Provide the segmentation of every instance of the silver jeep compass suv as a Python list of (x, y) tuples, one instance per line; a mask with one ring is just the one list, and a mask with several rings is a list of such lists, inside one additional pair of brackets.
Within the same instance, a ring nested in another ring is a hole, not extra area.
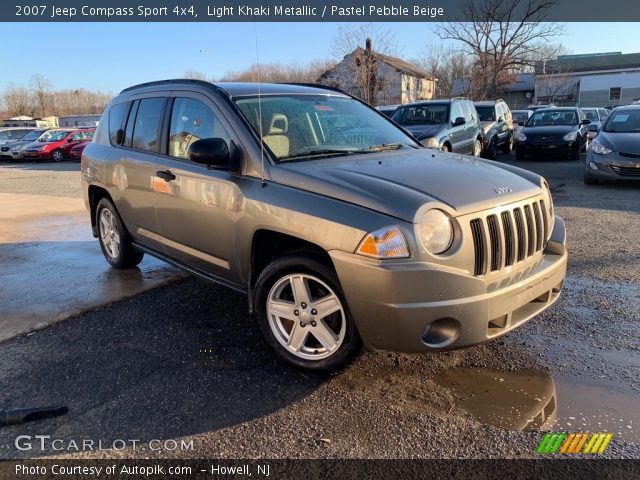
[(85, 148), (81, 164), (84, 195), (94, 233), (108, 262), (116, 268), (135, 267), (146, 252), (201, 277), (248, 294), (250, 308), (268, 343), (280, 357), (303, 369), (326, 370), (338, 367), (358, 352), (362, 344), (371, 349), (422, 352), (458, 348), (494, 339), (521, 325), (557, 301), (566, 274), (565, 223), (555, 215), (548, 185), (542, 177), (524, 170), (471, 157), (427, 149), (381, 113), (341, 91), (317, 86), (260, 84), (214, 84), (189, 79), (154, 82), (127, 88), (109, 103), (92, 143)]

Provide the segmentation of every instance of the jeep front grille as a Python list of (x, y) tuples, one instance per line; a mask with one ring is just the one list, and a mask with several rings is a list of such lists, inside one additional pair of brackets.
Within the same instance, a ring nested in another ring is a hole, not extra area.
[(472, 219), (470, 223), (475, 255), (474, 264), (474, 275), (484, 275), (488, 272), (495, 272), (523, 261), (541, 251), (548, 236), (548, 221), (544, 200), (537, 200), (503, 211), (499, 215), (492, 214), (479, 218)]

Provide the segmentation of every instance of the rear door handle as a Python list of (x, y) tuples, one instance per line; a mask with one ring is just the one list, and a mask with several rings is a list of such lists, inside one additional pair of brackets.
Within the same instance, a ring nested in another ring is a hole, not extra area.
[(158, 171), (156, 172), (156, 176), (163, 179), (167, 182), (169, 182), (176, 179), (176, 177), (170, 170), (167, 170), (163, 171)]

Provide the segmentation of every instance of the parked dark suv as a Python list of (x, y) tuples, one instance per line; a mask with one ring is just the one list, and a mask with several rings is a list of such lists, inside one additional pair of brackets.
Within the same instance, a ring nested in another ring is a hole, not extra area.
[(244, 293), (267, 342), (282, 359), (309, 370), (335, 369), (357, 353), (362, 343), (371, 349), (413, 352), (440, 351), (490, 341), (525, 323), (559, 299), (567, 264), (564, 222), (555, 215), (549, 188), (544, 178), (516, 167), (425, 149), (412, 136), (366, 103), (330, 87), (272, 84), (213, 84), (192, 79), (148, 83), (126, 89), (109, 103), (92, 142), (83, 151), (81, 165), (83, 191), (92, 226), (107, 261), (116, 268), (133, 268), (146, 252), (204, 278)]
[(512, 114), (507, 104), (503, 100), (499, 99), (494, 101), (487, 101), (473, 102), (478, 113), (481, 128), (483, 135), (483, 149), (482, 153), (485, 158), (496, 159), (499, 148), (505, 154), (511, 153), (514, 143), (514, 128)]
[(465, 98), (460, 97), (447, 100), (438, 100), (414, 103), (400, 106), (393, 114), (391, 118), (407, 130), (426, 147), (451, 152), (480, 156), (482, 149), (482, 136), (478, 121), (478, 115), (472, 102)]

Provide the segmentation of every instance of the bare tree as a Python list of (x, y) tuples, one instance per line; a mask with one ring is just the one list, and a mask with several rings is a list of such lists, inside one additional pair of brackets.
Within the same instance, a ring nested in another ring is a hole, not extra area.
[(338, 26), (337, 33), (333, 40), (331, 48), (331, 52), (338, 61), (355, 50), (364, 46), (367, 39), (371, 39), (375, 47), (375, 51), (384, 55), (390, 55), (397, 56), (403, 54), (397, 41), (395, 34), (389, 30), (384, 30), (377, 24), (369, 23), (361, 25), (357, 28), (347, 24), (342, 24)]
[[(451, 96), (454, 83), (457, 79), (464, 80), (470, 76), (472, 63), (472, 57), (463, 51), (457, 50), (450, 46), (439, 44), (429, 44), (424, 46), (420, 53), (420, 57), (414, 60), (414, 63), (431, 76), (436, 79), (434, 95), (434, 98), (446, 98)], [(465, 87), (470, 83), (466, 82)], [(465, 90), (465, 94), (470, 93)]]
[(188, 79), (201, 80), (206, 80), (206, 75), (203, 73), (197, 70), (193, 69), (187, 69), (189, 70), (185, 71), (184, 78)]
[(480, 97), (494, 96), (514, 79), (514, 74), (531, 66), (544, 48), (562, 34), (563, 28), (559, 24), (545, 21), (550, 10), (557, 4), (559, 0), (486, 0), (479, 2), (472, 0), (465, 0), (462, 7), (462, 14), (470, 21), (441, 23), (436, 25), (435, 32), (441, 39), (459, 42), (465, 52), (473, 57), (473, 77)]
[(40, 74), (34, 74), (31, 78), (30, 83), (40, 115), (43, 117), (47, 116), (48, 111), (51, 110), (52, 99), (50, 91), (52, 86), (49, 80)]
[(330, 60), (317, 60), (304, 64), (293, 63), (288, 65), (277, 63), (254, 65), (243, 71), (237, 72), (226, 72), (221, 81), (264, 82), (286, 82), (315, 83), (320, 76), (326, 71), (334, 66), (334, 62)]
[(28, 89), (11, 83), (4, 92), (3, 97), (3, 102), (7, 112), (10, 117), (21, 115), (33, 115), (33, 103), (31, 93)]

